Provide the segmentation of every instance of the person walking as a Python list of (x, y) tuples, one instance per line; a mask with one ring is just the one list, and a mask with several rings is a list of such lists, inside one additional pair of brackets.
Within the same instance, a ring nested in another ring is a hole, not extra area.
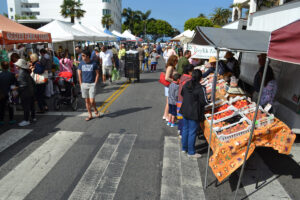
[(102, 80), (104, 85), (106, 81), (106, 76), (110, 77), (109, 78), (110, 84), (112, 81), (111, 77), (112, 75), (112, 70), (114, 61), (113, 59), (113, 55), (111, 51), (108, 51), (107, 47), (105, 46), (102, 47), (102, 52), (100, 54), (100, 62), (102, 65)]
[(82, 53), (82, 60), (79, 65), (78, 68), (78, 73), (79, 83), (81, 87), (82, 96), (85, 100), (86, 106), (88, 113), (88, 117), (84, 120), (89, 121), (93, 118), (93, 116), (91, 110), (93, 107), (96, 117), (100, 117), (100, 113), (98, 111), (96, 107), (95, 99), (96, 91), (96, 86), (98, 82), (99, 78), (99, 69), (96, 63), (90, 59), (91, 53), (85, 49)]
[(21, 59), (20, 59), (14, 64), (18, 67), (19, 71), (19, 75), (17, 79), (18, 85), (18, 91), (21, 102), (24, 112), (24, 116), (23, 121), (18, 124), (21, 127), (30, 125), (30, 121), (36, 121), (35, 115), (34, 100), (34, 96), (35, 84), (33, 79), (30, 75), (31, 71), (25, 60)]
[(151, 64), (151, 72), (152, 72), (156, 71), (156, 67), (158, 63), (158, 59), (160, 58), (160, 55), (158, 54), (156, 49), (153, 49), (152, 53), (150, 54)]
[(16, 88), (16, 79), (14, 73), (8, 71), (9, 69), (9, 63), (5, 61), (4, 60), (1, 64), (2, 71), (0, 74), (0, 125), (3, 125), (4, 123), (4, 119), (5, 109), (7, 106), (9, 113), (9, 124), (13, 124), (17, 122), (13, 119), (14, 118), (14, 114), (12, 105), (9, 102), (9, 92), (13, 89), (11, 88)]
[(119, 64), (120, 72), (122, 73), (124, 71), (125, 65), (125, 57), (126, 53), (125, 44), (121, 44), (121, 46), (118, 53)]
[(39, 108), (39, 112), (37, 113), (45, 113), (45, 111), (48, 111), (48, 107), (46, 102), (45, 97), (46, 84), (48, 80), (47, 73), (46, 69), (45, 71), (45, 66), (41, 64), (38, 59), (38, 55), (34, 53), (30, 55), (30, 59), (31, 61), (30, 65), (30, 69), (32, 72), (33, 78), (36, 84), (35, 91), (35, 96), (38, 103)]
[[(171, 83), (173, 80), (173, 74), (177, 73), (176, 72), (175, 68), (178, 61), (178, 60), (177, 56), (173, 55), (169, 58), (169, 59), (166, 65), (166, 67), (165, 80)], [(165, 87), (165, 91), (166, 103), (164, 111), (163, 119), (166, 119), (164, 120), (169, 121), (169, 102), (168, 104), (169, 88), (167, 87)]]
[(149, 47), (147, 45), (146, 47), (145, 45), (144, 50), (145, 55), (142, 67), (142, 71), (144, 72), (145, 68), (146, 65), (148, 72), (149, 70), (148, 62), (149, 56), (149, 49), (148, 51)]
[(138, 48), (137, 48), (139, 60), (139, 67), (141, 73), (142, 71), (142, 67), (145, 56), (145, 52), (141, 45), (142, 44), (138, 44)]
[(180, 75), (182, 75), (185, 67), (190, 64), (188, 59), (191, 57), (191, 52), (190, 50), (186, 50), (184, 53), (184, 56), (182, 57), (178, 60), (177, 71)]
[(201, 154), (196, 153), (195, 148), (196, 134), (198, 126), (200, 122), (204, 122), (205, 118), (204, 117), (205, 107), (208, 103), (206, 98), (205, 87), (202, 86), (200, 82), (202, 78), (202, 72), (199, 70), (194, 70), (192, 74), (192, 80), (186, 83), (183, 87), (181, 94), (183, 98), (183, 102), (181, 107), (180, 112), (183, 116), (183, 120), (182, 143), (182, 152), (187, 153), (189, 157), (196, 158), (201, 157)]

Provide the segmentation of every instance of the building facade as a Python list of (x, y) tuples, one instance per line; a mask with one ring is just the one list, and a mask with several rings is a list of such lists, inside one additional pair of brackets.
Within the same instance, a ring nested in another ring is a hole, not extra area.
[[(8, 12), (9, 18), (15, 20), (16, 16), (34, 16), (38, 19), (53, 19), (66, 21), (70, 21), (70, 18), (63, 18), (60, 13), (61, 7), (63, 0), (7, 0)], [(119, 32), (121, 31), (122, 25), (121, 13), (122, 11), (122, 0), (79, 0), (82, 4), (81, 9), (85, 10), (86, 12), (83, 18), (74, 21), (81, 23), (85, 25), (91, 25), (95, 26), (100, 29), (104, 29), (101, 22), (104, 15), (109, 14), (113, 18), (114, 24), (110, 28), (110, 30), (115, 30)]]

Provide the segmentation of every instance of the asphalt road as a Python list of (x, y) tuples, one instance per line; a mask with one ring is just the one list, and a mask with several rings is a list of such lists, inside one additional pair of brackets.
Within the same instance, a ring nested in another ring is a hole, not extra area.
[[(114, 199), (118, 200), (171, 199), (233, 199), (239, 173), (234, 173), (222, 183), (218, 184), (210, 169), (208, 175), (208, 188), (203, 190), (205, 169), (207, 145), (203, 137), (197, 141), (197, 151), (204, 155), (196, 161), (191, 161), (179, 153), (173, 153), (180, 150), (180, 142), (177, 137), (177, 129), (168, 127), (162, 117), (165, 99), (163, 87), (158, 83), (159, 72), (141, 74), (141, 83), (132, 83), (122, 90), (117, 90), (125, 83), (125, 79), (104, 88), (99, 87), (96, 101), (98, 107), (110, 98), (109, 102), (105, 104), (105, 114), (100, 118), (85, 122), (84, 106), (81, 100), (79, 112), (70, 112), (70, 108), (64, 107), (61, 112), (50, 112), (44, 115), (39, 115), (37, 122), (25, 128), (21, 129), (16, 126), (4, 125), (0, 130), (0, 199), (32, 199), (37, 200), (76, 199)], [(259, 148), (249, 161), (237, 199), (300, 199), (300, 142), (298, 137), (293, 150), (294, 157), (281, 155), (269, 148)], [(161, 59), (159, 70), (165, 69)], [(21, 120), (21, 116), (17, 115), (17, 120)], [(258, 181), (258, 188), (254, 187)]]

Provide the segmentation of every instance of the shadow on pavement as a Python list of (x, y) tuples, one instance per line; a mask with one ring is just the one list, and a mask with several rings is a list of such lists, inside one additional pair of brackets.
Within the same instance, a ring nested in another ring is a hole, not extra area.
[(110, 113), (104, 116), (104, 117), (108, 117), (113, 118), (121, 116), (132, 113), (138, 112), (144, 110), (150, 109), (153, 107), (135, 107), (137, 108), (132, 108), (120, 110), (112, 113)]

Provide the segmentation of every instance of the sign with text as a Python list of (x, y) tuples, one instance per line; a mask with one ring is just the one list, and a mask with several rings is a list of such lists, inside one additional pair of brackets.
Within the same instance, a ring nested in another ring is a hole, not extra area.
[[(192, 55), (192, 57), (196, 57), (202, 59), (208, 59), (212, 56), (217, 56), (217, 52), (214, 47), (209, 46), (189, 44), (188, 43), (185, 47), (186, 50), (190, 50)], [(226, 52), (222, 51), (221, 51), (219, 56), (221, 60), (223, 58)]]
[(24, 43), (35, 43), (42, 42), (51, 43), (52, 39), (51, 38), (51, 34), (49, 33), (42, 33), (42, 31), (39, 35), (39, 33), (25, 33), (7, 32), (3, 31), (2, 33), (5, 44), (9, 44)]

